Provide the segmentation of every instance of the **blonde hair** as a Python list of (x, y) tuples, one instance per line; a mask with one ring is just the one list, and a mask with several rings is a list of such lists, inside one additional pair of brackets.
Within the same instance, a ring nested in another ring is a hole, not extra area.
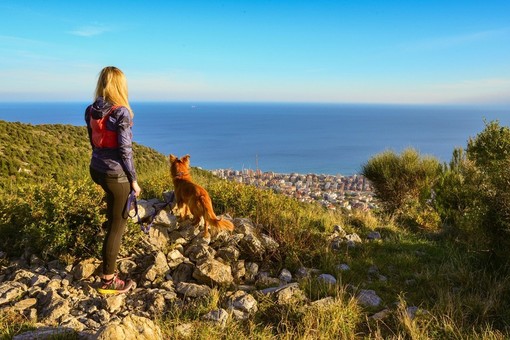
[(134, 115), (128, 101), (128, 91), (126, 78), (123, 72), (119, 69), (113, 66), (109, 66), (102, 69), (99, 76), (95, 92), (95, 99), (102, 96), (104, 100), (114, 105), (118, 105), (126, 107), (130, 113), (132, 118)]

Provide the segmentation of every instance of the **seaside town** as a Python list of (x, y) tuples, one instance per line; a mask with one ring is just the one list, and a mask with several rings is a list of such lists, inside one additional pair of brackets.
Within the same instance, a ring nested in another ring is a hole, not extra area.
[(346, 208), (347, 210), (358, 209), (364, 210), (377, 208), (377, 203), (370, 183), (364, 176), (360, 175), (345, 176), (339, 175), (297, 174), (299, 173), (283, 174), (271, 172), (262, 172), (261, 170), (243, 169), (243, 171), (227, 169), (212, 170), (213, 174), (221, 178), (262, 188), (267, 188), (294, 198), (302, 202), (317, 202), (330, 209)]

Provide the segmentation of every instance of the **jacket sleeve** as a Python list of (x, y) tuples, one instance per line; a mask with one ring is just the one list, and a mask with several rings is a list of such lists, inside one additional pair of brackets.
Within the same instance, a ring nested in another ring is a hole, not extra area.
[(133, 159), (132, 140), (131, 117), (129, 112), (126, 108), (122, 107), (118, 109), (118, 122), (117, 131), (118, 145), (122, 166), (130, 182), (136, 181), (137, 177)]
[(87, 128), (88, 135), (90, 144), (92, 147), (93, 149), (92, 136), (92, 131), (90, 123), (90, 111), (89, 113), (90, 106), (86, 108), (85, 113), (85, 120)]

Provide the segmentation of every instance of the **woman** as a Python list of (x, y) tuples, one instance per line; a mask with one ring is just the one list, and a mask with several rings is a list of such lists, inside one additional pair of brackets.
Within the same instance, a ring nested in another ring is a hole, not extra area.
[(104, 68), (100, 73), (97, 84), (94, 103), (88, 106), (85, 112), (85, 119), (92, 148), (92, 156), (90, 166), (90, 173), (93, 181), (101, 186), (106, 193), (107, 207), (107, 230), (102, 249), (102, 258), (103, 262), (101, 279), (102, 283), (98, 290), (101, 294), (107, 294), (127, 292), (132, 286), (132, 281), (121, 280), (115, 273), (116, 262), (123, 234), (127, 224), (128, 212), (126, 208), (128, 198), (131, 191), (137, 196), (142, 192), (137, 182), (137, 178), (133, 160), (132, 143), (132, 122), (133, 114), (128, 101), (127, 81), (122, 71), (115, 67), (110, 66)]

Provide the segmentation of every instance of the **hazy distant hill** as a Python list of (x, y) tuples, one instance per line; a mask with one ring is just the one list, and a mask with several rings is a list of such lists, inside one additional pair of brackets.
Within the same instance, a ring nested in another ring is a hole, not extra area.
[[(85, 126), (78, 126), (54, 124), (37, 125), (27, 124), (17, 122), (13, 123), (0, 120), (0, 187), (13, 180), (36, 181), (49, 177), (60, 179), (68, 177), (82, 176), (88, 172), (91, 150)], [(152, 168), (166, 165), (165, 156), (150, 148), (135, 144), (135, 163), (139, 172), (143, 172)]]

